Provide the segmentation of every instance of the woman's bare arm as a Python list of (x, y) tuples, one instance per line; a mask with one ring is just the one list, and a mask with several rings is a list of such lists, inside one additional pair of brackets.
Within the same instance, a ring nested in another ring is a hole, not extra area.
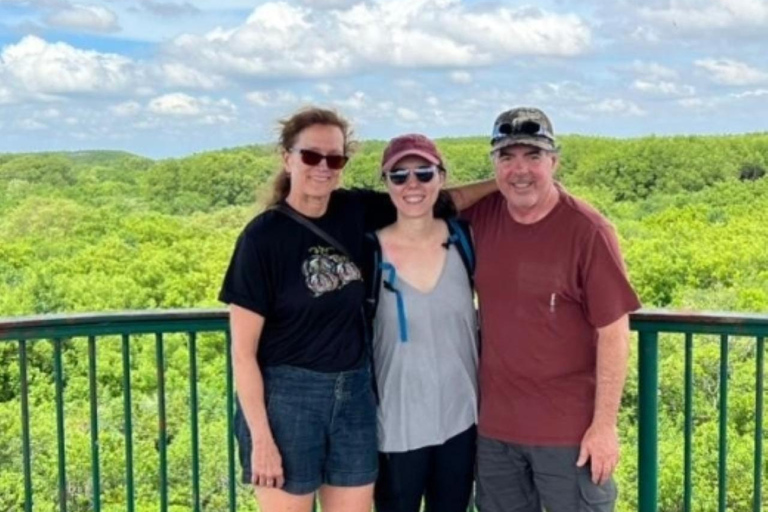
[(252, 471), (252, 483), (255, 485), (281, 488), (283, 484), (283, 473), (281, 457), (273, 439), (266, 412), (263, 378), (256, 357), (258, 346), (264, 323), (264, 317), (245, 308), (232, 304), (230, 308), (230, 328), (232, 335), (232, 362), (238, 398), (250, 432), (252, 441), (251, 467)]

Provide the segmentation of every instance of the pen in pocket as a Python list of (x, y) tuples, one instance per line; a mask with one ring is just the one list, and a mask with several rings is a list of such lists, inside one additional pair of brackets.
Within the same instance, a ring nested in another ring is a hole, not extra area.
[(550, 312), (554, 313), (555, 312), (556, 300), (556, 293), (552, 293), (550, 299), (550, 304), (549, 302), (550, 308)]

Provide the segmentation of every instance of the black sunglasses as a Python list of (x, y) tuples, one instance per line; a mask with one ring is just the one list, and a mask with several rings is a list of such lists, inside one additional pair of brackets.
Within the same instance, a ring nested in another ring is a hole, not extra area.
[(534, 121), (526, 121), (516, 124), (505, 122), (494, 126), (492, 137), (492, 144), (503, 138), (516, 135), (526, 135), (545, 138), (554, 142), (554, 137), (547, 128), (543, 126), (539, 123)]
[(340, 170), (345, 166), (349, 159), (349, 157), (345, 155), (339, 155), (331, 154), (327, 155), (308, 149), (292, 149), (291, 152), (297, 152), (300, 154), (302, 162), (307, 165), (312, 166), (319, 165), (322, 160), (325, 159), (328, 168), (334, 170)]
[(384, 174), (393, 185), (401, 185), (405, 184), (412, 172), (419, 183), (429, 183), (438, 172), (438, 168), (435, 166), (426, 166), (415, 169), (397, 168)]

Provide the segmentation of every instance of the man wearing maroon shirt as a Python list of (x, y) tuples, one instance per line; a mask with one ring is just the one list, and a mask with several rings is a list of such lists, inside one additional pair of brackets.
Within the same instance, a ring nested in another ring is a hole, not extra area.
[(501, 114), (494, 123), (491, 154), (499, 191), (461, 213), (472, 222), (477, 256), (476, 286), (479, 299), (483, 340), (480, 367), (480, 407), (477, 467), (477, 501), (480, 512), (576, 512), (613, 510), (617, 492), (611, 475), (619, 459), (617, 417), (626, 371), (629, 332), (628, 313), (641, 306), (627, 279), (615, 232), (611, 224), (589, 205), (571, 195), (553, 179), (559, 158), (551, 122), (541, 110), (519, 107)]

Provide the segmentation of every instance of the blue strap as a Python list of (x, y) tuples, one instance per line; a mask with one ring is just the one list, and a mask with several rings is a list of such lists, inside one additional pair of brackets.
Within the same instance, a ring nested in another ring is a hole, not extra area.
[(388, 275), (385, 279), (385, 288), (395, 294), (396, 298), (400, 336), (401, 342), (408, 342), (408, 329), (404, 303), (401, 291), (394, 287), (397, 276), (396, 268), (391, 263), (383, 262), (379, 265), (382, 271), (387, 271)]
[(455, 219), (448, 219), (449, 225), (450, 223), (452, 233), (448, 240), (453, 243), (458, 241), (468, 261), (470, 267), (470, 271), (474, 272), (475, 266), (474, 252), (464, 231)]

